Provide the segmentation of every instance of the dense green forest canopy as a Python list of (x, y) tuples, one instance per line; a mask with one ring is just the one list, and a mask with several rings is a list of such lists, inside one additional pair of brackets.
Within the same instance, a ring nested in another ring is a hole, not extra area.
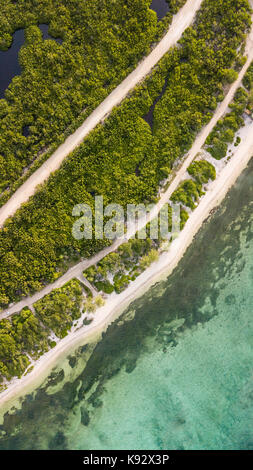
[(35, 360), (57, 344), (50, 337), (54, 331), (58, 337), (63, 338), (71, 327), (74, 320), (80, 317), (80, 309), (82, 302), (82, 286), (75, 278), (59, 289), (55, 289), (52, 293), (42, 299), (35, 304), (35, 314), (29, 308), (25, 308), (20, 312), (14, 315), (9, 319), (4, 319), (0, 321), (0, 391), (4, 378), (8, 380), (15, 376), (19, 377), (24, 373), (31, 363), (31, 359)]
[[(171, 21), (172, 12), (158, 25), (155, 12), (149, 8), (151, 0), (22, 0), (15, 2), (8, 0), (1, 2), (0, 19), (0, 49), (5, 50), (11, 46), (13, 34), (19, 28), (25, 28), (25, 44), (20, 48), (19, 59), (22, 69), (21, 75), (15, 77), (5, 93), (5, 99), (0, 100), (0, 194), (5, 191), (8, 196), (8, 189), (34, 160), (49, 149), (51, 144), (64, 137), (64, 132), (68, 132), (68, 126), (75, 126), (75, 120), (79, 117), (83, 120), (136, 65), (139, 59), (148, 52), (149, 48)], [(44, 40), (38, 24), (48, 24), (51, 36), (63, 39), (62, 45), (52, 40)], [(172, 0), (172, 11), (176, 11), (185, 1)], [(24, 136), (24, 128), (29, 130), (28, 136)]]
[[(4, 305), (41, 288), (58, 277), (67, 268), (69, 260), (90, 256), (111, 241), (105, 240), (74, 240), (71, 233), (75, 219), (72, 215), (73, 205), (81, 203), (94, 204), (94, 195), (103, 195), (105, 203), (117, 202), (122, 204), (155, 201), (159, 183), (170, 172), (174, 162), (190, 147), (198, 131), (210, 118), (218, 102), (222, 99), (224, 86), (228, 83), (228, 70), (232, 67), (239, 69), (242, 64), (240, 50), (251, 23), (248, 0), (204, 0), (194, 26), (188, 29), (180, 42), (180, 47), (175, 48), (167, 54), (153, 73), (120, 107), (114, 110), (110, 118), (97, 128), (38, 192), (5, 226), (0, 234), (0, 303)], [(160, 93), (167, 77), (167, 85), (165, 93), (155, 108), (153, 133), (148, 124), (142, 118), (148, 111), (154, 100)]]
[(66, 336), (68, 331), (70, 330), (74, 320), (79, 318), (81, 314), (80, 307), (81, 309), (83, 293), (80, 282), (74, 279), (61, 288), (53, 290), (50, 294), (41, 299), (34, 304), (35, 312), (44, 325), (55, 333), (58, 337), (62, 338)]
[(31, 358), (36, 359), (42, 354), (48, 351), (52, 345), (48, 337), (50, 332), (42, 325), (40, 323), (39, 319), (27, 308), (20, 313), (13, 316), (11, 320), (5, 319), (0, 321), (0, 389), (4, 378), (9, 380), (14, 376), (20, 377), (31, 363), (27, 354), (29, 354)]

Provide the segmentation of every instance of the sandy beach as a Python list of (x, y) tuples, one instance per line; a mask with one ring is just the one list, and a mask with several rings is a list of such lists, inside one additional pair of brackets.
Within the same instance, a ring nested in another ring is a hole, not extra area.
[(214, 181), (210, 183), (206, 194), (202, 197), (198, 206), (191, 214), (184, 228), (170, 246), (169, 251), (162, 253), (158, 261), (152, 265), (133, 282), (125, 291), (118, 295), (114, 293), (108, 299), (105, 306), (96, 311), (94, 320), (89, 326), (85, 326), (69, 335), (58, 343), (56, 347), (44, 355), (35, 365), (33, 370), (27, 375), (19, 379), (14, 379), (6, 390), (0, 394), (1, 416), (20, 397), (41, 385), (50, 372), (56, 365), (60, 358), (64, 358), (81, 345), (94, 341), (99, 338), (101, 334), (128, 306), (133, 300), (142, 295), (154, 284), (170, 275), (177, 265), (205, 220), (213, 209), (218, 206), (250, 160), (253, 154), (253, 121), (247, 124), (247, 137), (241, 142), (233, 156)]
[[(42, 384), (51, 371), (61, 359), (69, 355), (80, 346), (97, 340), (107, 328), (128, 306), (133, 300), (140, 296), (156, 283), (169, 276), (175, 268), (191, 243), (203, 223), (214, 208), (218, 206), (243, 170), (247, 165), (253, 155), (253, 122), (249, 121), (241, 130), (242, 141), (236, 149), (230, 161), (224, 167), (222, 162), (217, 162), (217, 176), (216, 180), (208, 184), (208, 189), (197, 207), (191, 214), (184, 228), (179, 235), (171, 244), (168, 252), (162, 253), (157, 262), (153, 264), (133, 282), (129, 286), (125, 291), (118, 295), (114, 293), (110, 295), (105, 306), (97, 310), (93, 322), (88, 326), (84, 326), (77, 331), (71, 333), (63, 339), (51, 350), (39, 359), (30, 373), (20, 379), (15, 379), (8, 385), (8, 389), (0, 393), (0, 421), (4, 412), (12, 406), (17, 405), (19, 398), (30, 392)], [(218, 107), (209, 123), (201, 131), (187, 156), (168, 189), (162, 194), (159, 202), (156, 206), (153, 216), (158, 213), (163, 204), (167, 202), (179, 183), (184, 178), (188, 167), (202, 147), (207, 137), (217, 122), (228, 109), (230, 103), (253, 57), (253, 28), (247, 40), (246, 51), (248, 55), (248, 60), (240, 72), (238, 78), (232, 85), (224, 100)], [(52, 286), (37, 294), (39, 298), (47, 294), (46, 290), (59, 287), (77, 274), (87, 267), (87, 262), (83, 262), (72, 269)], [(21, 303), (8, 310), (11, 314), (23, 308)], [(32, 194), (37, 184), (37, 181), (25, 195), (25, 200)], [(4, 214), (4, 219), (11, 214), (14, 206), (16, 211), (20, 201), (16, 200), (8, 215)], [(194, 4), (196, 8), (201, 4), (200, 0)], [(36, 300), (34, 296), (31, 300), (31, 304)], [(173, 36), (172, 42), (179, 38)], [(113, 250), (108, 249), (104, 255)], [(26, 298), (24, 302), (29, 306)], [(189, 23), (193, 18), (188, 18)], [(13, 196), (18, 197), (18, 192)], [(49, 160), (45, 166), (49, 165)]]

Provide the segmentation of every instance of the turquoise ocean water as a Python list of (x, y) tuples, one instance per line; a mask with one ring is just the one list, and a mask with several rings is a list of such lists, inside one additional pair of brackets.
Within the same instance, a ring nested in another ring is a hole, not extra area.
[(5, 415), (4, 423), (0, 427), (0, 449), (226, 449), (253, 449), (253, 239), (252, 235), (253, 213), (253, 160), (220, 207), (205, 223), (176, 270), (169, 278), (150, 289), (144, 296), (132, 303), (126, 312), (111, 326), (98, 344), (81, 348), (68, 359), (68, 369), (61, 364), (44, 385), (24, 399), (21, 409)]

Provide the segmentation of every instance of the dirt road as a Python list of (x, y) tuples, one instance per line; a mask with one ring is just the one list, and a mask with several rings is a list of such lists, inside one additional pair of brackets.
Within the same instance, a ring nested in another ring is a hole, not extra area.
[(116, 106), (120, 104), (127, 95), (151, 70), (171, 47), (175, 45), (182, 35), (185, 30), (192, 22), (197, 11), (200, 7), (203, 0), (188, 0), (184, 6), (174, 17), (168, 32), (153, 50), (123, 82), (98, 106), (77, 130), (70, 136), (66, 140), (39, 169), (32, 174), (22, 186), (18, 189), (4, 206), (0, 210), (0, 227), (2, 227), (6, 219), (14, 214), (19, 207), (33, 195), (38, 185), (43, 183), (49, 178), (50, 174), (59, 168), (64, 160), (74, 149), (78, 147), (91, 130), (95, 128), (99, 122), (105, 118), (112, 110)]
[[(188, 167), (204, 144), (207, 137), (218, 121), (228, 109), (228, 105), (232, 100), (237, 89), (241, 84), (243, 78), (247, 70), (253, 59), (253, 25), (251, 31), (247, 39), (246, 52), (248, 56), (247, 61), (241, 70), (236, 81), (231, 86), (223, 102), (219, 105), (210, 121), (202, 130), (198, 135), (191, 149), (185, 157), (184, 162), (176, 174), (168, 189), (163, 194), (151, 213), (150, 217), (151, 219), (157, 215), (164, 204), (169, 201), (172, 194), (182, 179)], [(37, 301), (46, 295), (50, 293), (53, 289), (61, 287), (67, 282), (74, 278), (80, 277), (85, 269), (100, 261), (103, 257), (110, 253), (119, 247), (125, 241), (118, 240), (110, 246), (104, 249), (91, 258), (82, 261), (71, 268), (62, 276), (56, 281), (34, 295), (26, 298), (0, 313), (0, 319), (8, 317), (21, 310), (26, 306), (31, 306)], [(239, 146), (232, 160), (236, 160), (236, 155), (242, 152), (253, 152), (253, 132), (249, 132), (247, 142), (242, 142)], [(127, 239), (133, 235), (134, 231), (130, 230), (127, 234)], [(142, 227), (146, 226), (146, 220), (143, 220)]]

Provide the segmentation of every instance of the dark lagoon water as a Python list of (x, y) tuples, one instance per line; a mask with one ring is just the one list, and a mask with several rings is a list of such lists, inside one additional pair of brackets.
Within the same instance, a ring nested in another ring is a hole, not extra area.
[(21, 68), (18, 59), (18, 54), (20, 49), (24, 43), (25, 40), (24, 35), (24, 30), (19, 30), (14, 33), (12, 46), (6, 51), (0, 51), (0, 98), (4, 98), (5, 91), (10, 84), (12, 79), (17, 75), (21, 74)]
[[(11, 47), (6, 51), (0, 51), (0, 99), (4, 98), (5, 92), (14, 77), (21, 74), (21, 68), (19, 63), (18, 56), (20, 49), (23, 45), (25, 41), (25, 31), (22, 29), (16, 31), (13, 35), (13, 42)], [(43, 40), (52, 39), (58, 42), (58, 43), (62, 43), (62, 39), (58, 38), (54, 38), (48, 34), (49, 25), (45, 24), (41, 24), (39, 27), (43, 34)]]
[(40, 24), (39, 27), (41, 31), (43, 34), (43, 39), (45, 40), (50, 39), (55, 41), (59, 43), (60, 44), (62, 44), (63, 41), (62, 38), (55, 38), (50, 35), (48, 31), (49, 29), (49, 25), (47, 24)]
[(157, 17), (159, 21), (160, 20), (168, 13), (169, 9), (169, 5), (167, 1), (165, 0), (152, 0), (150, 7), (152, 9), (157, 13)]
[(253, 449), (253, 233), (253, 159), (223, 203), (204, 225), (172, 275), (149, 290), (145, 295), (133, 302), (127, 310), (107, 331), (99, 343), (81, 348), (67, 360), (61, 362), (46, 383), (33, 394), (25, 397), (20, 409), (7, 414), (0, 428), (0, 449), (231, 449)]
[(150, 126), (153, 131), (154, 116), (154, 112), (156, 104), (158, 103), (163, 96), (165, 92), (167, 87), (168, 79), (166, 79), (164, 85), (160, 94), (154, 101), (148, 112), (143, 118)]

